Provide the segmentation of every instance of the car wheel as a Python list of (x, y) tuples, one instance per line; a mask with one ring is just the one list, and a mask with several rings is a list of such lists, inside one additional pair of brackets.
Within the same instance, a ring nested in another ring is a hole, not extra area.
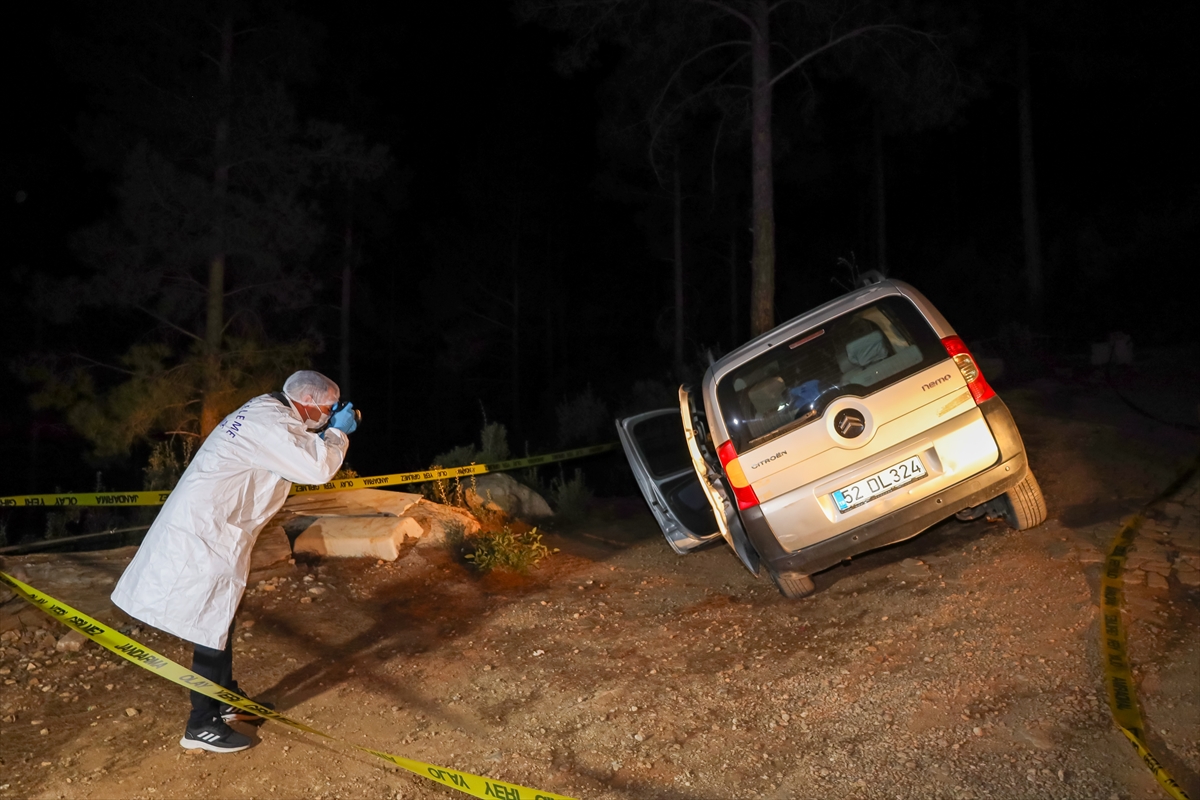
[(1005, 521), (1016, 530), (1023, 531), (1040, 525), (1047, 517), (1047, 510), (1044, 496), (1031, 469), (1024, 479), (1004, 494)]
[(790, 599), (797, 599), (805, 597), (815, 592), (815, 585), (809, 576), (794, 572), (786, 572), (777, 574), (772, 571), (771, 575), (772, 579), (783, 596)]

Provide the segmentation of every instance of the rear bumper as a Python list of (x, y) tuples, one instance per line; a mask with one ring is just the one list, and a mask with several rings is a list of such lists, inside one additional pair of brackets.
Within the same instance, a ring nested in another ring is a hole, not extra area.
[(855, 555), (909, 538), (960, 511), (988, 501), (1004, 493), (1027, 475), (1028, 468), (1024, 446), (1012, 415), (999, 397), (994, 397), (979, 406), (998, 446), (1000, 456), (993, 466), (940, 492), (859, 527), (793, 552), (784, 551), (758, 506), (740, 512), (748, 537), (768, 567), (775, 573), (796, 572), (806, 575), (821, 571)]

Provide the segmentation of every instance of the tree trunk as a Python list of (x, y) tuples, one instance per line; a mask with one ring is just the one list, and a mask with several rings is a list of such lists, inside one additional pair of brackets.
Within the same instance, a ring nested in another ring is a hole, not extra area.
[(221, 56), (219, 64), (219, 90), (221, 103), (214, 141), (214, 192), (216, 212), (213, 253), (210, 257), (205, 338), (204, 386), (200, 419), (200, 435), (203, 439), (214, 429), (220, 420), (219, 394), (221, 382), (221, 366), (220, 362), (224, 323), (223, 307), (226, 260), (226, 249), (224, 215), (229, 174), (228, 153), (228, 140), (230, 127), (231, 79), (233, 44), (232, 17), (226, 15), (221, 32)]
[(1044, 304), (1044, 295), (1039, 222), (1036, 197), (1035, 168), (1033, 157), (1031, 97), (1027, 24), (1024, 12), (1024, 3), (1018, 1), (1018, 46), (1017, 50), (1018, 100), (1022, 218), (1025, 256), (1025, 267), (1030, 319), (1035, 324), (1040, 322)]
[(512, 321), (511, 334), (512, 356), (511, 377), (512, 429), (514, 442), (518, 440), (521, 430), (520, 344), (519, 330), (520, 326), (519, 244), (520, 240), (520, 230), (518, 226), (514, 231), (513, 237), (512, 260)]
[(542, 315), (544, 324), (544, 380), (542, 384), (545, 395), (549, 395), (557, 385), (555, 367), (555, 318), (557, 311), (557, 288), (552, 279), (556, 272), (553, 266), (558, 263), (553, 245), (552, 233), (547, 233), (546, 262), (549, 267), (547, 279), (541, 284), (544, 294), (544, 311)]
[(758, 336), (774, 327), (775, 259), (775, 228), (773, 199), (772, 130), (772, 91), (771, 87), (769, 9), (767, 0), (755, 0), (750, 10), (753, 26), (751, 33), (751, 60), (752, 74), (751, 97), (752, 207), (753, 250), (752, 255), (751, 327), (753, 335)]
[(351, 348), (351, 335), (350, 324), (353, 254), (353, 181), (348, 179), (347, 184), (348, 197), (344, 236), (344, 257), (341, 281), (340, 336), (340, 357), (339, 386), (342, 398), (348, 398), (351, 392), (350, 384), (351, 372), (350, 358)]
[(682, 380), (684, 368), (684, 297), (682, 241), (682, 200), (680, 178), (679, 152), (677, 147), (675, 155), (673, 193), (674, 286), (674, 345), (673, 352), (676, 377)]
[[(395, 438), (395, 421), (398, 415), (394, 412), (397, 406), (395, 392), (395, 365), (396, 353), (400, 344), (397, 340), (395, 329), (397, 314), (392, 312), (388, 317), (388, 340), (389, 344), (387, 359), (387, 401), (386, 408), (389, 412), (384, 415), (387, 419), (386, 440), (388, 448), (392, 451), (396, 450)], [(398, 271), (398, 265), (393, 261), (391, 266), (389, 288), (388, 307), (392, 309), (398, 308), (396, 293), (396, 275)]]
[(883, 132), (881, 115), (877, 107), (873, 115), (873, 157), (875, 214), (876, 267), (882, 274), (887, 275), (886, 199), (885, 162), (883, 144)]
[(735, 230), (730, 234), (729, 255), (729, 286), (730, 336), (729, 349), (731, 350), (738, 345), (738, 270), (737, 247), (737, 231)]

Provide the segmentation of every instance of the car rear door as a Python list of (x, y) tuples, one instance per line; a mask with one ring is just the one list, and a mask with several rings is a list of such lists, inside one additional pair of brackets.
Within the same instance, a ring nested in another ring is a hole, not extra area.
[(684, 554), (704, 544), (722, 537), (711, 506), (694, 468), (687, 444), (679, 408), (670, 408), (647, 412), (618, 420), (616, 424), (620, 440), (638, 485), (667, 541), (677, 553)]
[(760, 562), (758, 553), (749, 541), (721, 470), (719, 461), (712, 449), (707, 425), (700, 405), (696, 402), (699, 397), (685, 384), (679, 390), (681, 420), (692, 464), (711, 507), (721, 535), (749, 571), (757, 577)]

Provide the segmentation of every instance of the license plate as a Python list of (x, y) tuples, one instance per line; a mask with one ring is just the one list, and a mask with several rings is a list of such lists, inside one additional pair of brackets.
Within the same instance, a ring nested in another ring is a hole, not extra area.
[(845, 512), (861, 505), (925, 476), (927, 472), (919, 456), (913, 456), (901, 462), (834, 492), (832, 496), (840, 511)]

